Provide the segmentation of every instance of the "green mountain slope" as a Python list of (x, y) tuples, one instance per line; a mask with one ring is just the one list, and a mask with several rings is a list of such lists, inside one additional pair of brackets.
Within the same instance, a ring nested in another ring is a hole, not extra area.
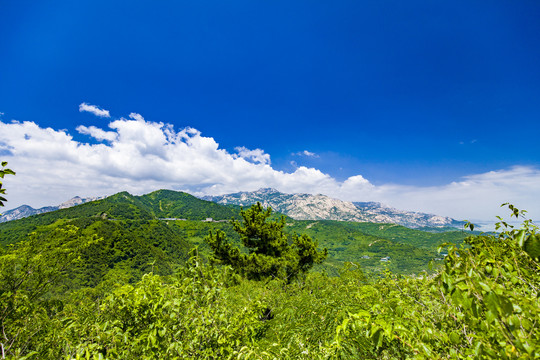
[[(343, 229), (342, 231), (357, 232), (409, 245), (430, 251), (436, 251), (438, 246), (445, 242), (449, 242), (457, 244), (462, 242), (466, 235), (464, 231), (452, 229), (452, 231), (440, 232), (432, 232), (409, 228), (395, 224), (386, 224), (363, 222), (365, 223), (353, 222), (319, 221), (304, 221), (302, 222), (297, 222), (298, 231), (312, 231), (317, 232), (317, 229), (323, 224), (331, 225), (334, 231), (341, 231), (337, 229)], [(305, 230), (302, 230), (302, 224), (307, 224)]]
[[(418, 273), (424, 270), (428, 270), (428, 265), (433, 259), (436, 266), (442, 257), (437, 252), (437, 247), (444, 242), (461, 243), (467, 234), (461, 232), (431, 233), (423, 231), (410, 229), (399, 225), (332, 221), (328, 220), (322, 221), (288, 221), (288, 231), (299, 233), (305, 233), (318, 241), (320, 247), (326, 247), (329, 251), (329, 258), (327, 266), (338, 266), (346, 261), (357, 262), (365, 271), (379, 271), (386, 268), (394, 272), (403, 274)], [(383, 258), (389, 258), (386, 262)]]
[[(394, 272), (404, 274), (417, 273), (428, 269), (429, 262), (435, 259), (435, 266), (443, 261), (437, 260), (443, 257), (436, 252), (438, 245), (446, 242), (461, 243), (466, 235), (461, 232), (431, 233), (388, 224), (379, 224), (331, 221), (312, 221), (287, 219), (286, 232), (290, 233), (307, 234), (318, 242), (320, 248), (327, 248), (329, 252), (328, 258), (323, 266), (317, 267), (328, 271), (333, 274), (346, 262), (357, 262), (365, 270), (369, 272), (377, 272), (386, 268)], [(204, 240), (209, 231), (222, 230), (237, 246), (241, 246), (239, 239), (229, 223), (209, 223), (198, 221), (167, 221), (168, 225), (183, 235), (191, 243), (199, 247), (202, 255), (210, 255), (210, 250)], [(386, 257), (390, 257), (390, 261), (380, 261)]]
[(160, 218), (178, 218), (192, 220), (203, 220), (207, 218), (212, 218), (218, 220), (227, 220), (238, 216), (238, 208), (233, 206), (225, 206), (202, 200), (186, 193), (164, 190), (160, 190), (141, 196), (134, 196), (126, 192), (121, 192), (106, 198), (72, 207), (0, 224), (0, 246), (5, 246), (25, 239), (26, 235), (35, 230), (40, 226), (49, 225), (60, 219), (101, 218), (117, 221), (122, 220), (150, 220)]
[[(87, 255), (82, 262), (88, 268), (74, 275), (77, 280), (77, 286), (93, 286), (120, 268), (129, 270), (127, 276), (131, 279), (137, 278), (143, 273), (152, 269), (163, 274), (170, 273), (172, 268), (184, 262), (191, 247), (198, 246), (203, 256), (208, 256), (210, 251), (204, 239), (210, 231), (223, 230), (233, 241), (240, 242), (229, 222), (206, 222), (205, 219), (224, 220), (238, 218), (239, 210), (238, 206), (226, 206), (199, 199), (185, 193), (166, 190), (160, 190), (141, 196), (135, 196), (122, 192), (101, 200), (27, 218), (0, 224), (0, 248), (26, 239), (29, 233), (36, 232), (45, 240), (50, 232), (56, 227), (71, 225), (76, 226), (81, 234), (87, 237), (95, 235), (104, 240), (86, 250)], [(287, 218), (286, 231), (290, 233), (307, 234), (329, 250), (329, 257), (323, 267), (333, 273), (346, 261), (358, 262), (366, 271), (379, 271), (386, 268), (399, 273), (417, 273), (428, 268), (428, 263), (440, 256), (435, 252), (439, 244), (446, 242), (460, 243), (466, 235), (460, 232), (433, 233), (406, 228), (397, 225), (335, 221), (325, 220), (321, 221), (295, 220)]]
[(97, 218), (82, 218), (70, 220), (60, 220), (50, 225), (38, 228), (37, 235), (46, 241), (48, 237), (54, 236), (54, 229), (75, 226), (78, 234), (82, 239), (100, 239), (94, 244), (84, 249), (75, 267), (70, 270), (64, 284), (66, 288), (95, 287), (105, 280), (110, 280), (114, 282), (132, 282), (137, 281), (146, 273), (152, 272), (162, 275), (171, 275), (176, 267), (183, 265), (188, 258), (188, 254), (192, 246), (183, 236), (159, 220), (112, 220)]
[(228, 220), (234, 217), (238, 219), (239, 207), (235, 206), (224, 206), (212, 202), (199, 199), (187, 193), (168, 190), (159, 190), (136, 198), (141, 204), (157, 218), (178, 218), (190, 220), (204, 220), (207, 218), (211, 218), (215, 220)]
[(104, 281), (137, 282), (144, 273), (152, 272), (163, 275), (171, 274), (175, 267), (184, 264), (193, 245), (185, 234), (176, 227), (169, 226), (167, 222), (157, 219), (163, 217), (184, 218), (203, 223), (199, 220), (211, 217), (215, 219), (229, 219), (238, 213), (236, 209), (201, 200), (184, 193), (168, 191), (159, 191), (143, 196), (133, 196), (125, 191), (101, 200), (87, 203), (77, 206), (0, 224), (0, 248), (29, 239), (32, 232), (31, 238), (46, 246), (51, 243), (60, 231), (75, 231), (77, 236), (83, 242), (92, 240), (92, 245), (84, 248), (79, 260), (74, 267), (70, 268), (61, 286), (55, 290), (59, 292), (82, 287), (94, 287)]

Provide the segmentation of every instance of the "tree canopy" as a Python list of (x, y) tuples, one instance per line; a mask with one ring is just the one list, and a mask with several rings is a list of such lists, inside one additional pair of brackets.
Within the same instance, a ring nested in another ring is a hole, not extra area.
[(322, 263), (327, 256), (327, 248), (321, 251), (317, 250), (317, 243), (305, 234), (299, 235), (295, 234), (289, 235), (284, 232), (285, 222), (284, 215), (278, 220), (269, 220), (272, 213), (271, 207), (264, 209), (261, 203), (253, 204), (248, 210), (241, 209), (241, 216), (244, 221), (232, 220), (233, 228), (240, 236), (243, 246), (247, 249), (247, 253), (243, 252), (229, 242), (225, 233), (221, 231), (211, 232), (206, 239), (213, 252), (212, 261), (219, 264), (230, 265), (237, 272), (249, 279), (261, 280), (267, 278), (281, 278), (289, 282), (310, 270), (314, 264)]

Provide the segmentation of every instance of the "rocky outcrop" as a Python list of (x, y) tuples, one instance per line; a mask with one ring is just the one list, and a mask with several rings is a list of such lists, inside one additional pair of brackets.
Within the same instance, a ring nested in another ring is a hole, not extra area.
[(57, 206), (49, 206), (35, 209), (27, 205), (23, 205), (14, 209), (5, 212), (0, 218), (0, 223), (19, 219), (27, 217), (38, 214), (54, 211), (61, 209), (67, 208), (85, 203), (91, 201), (101, 199), (101, 197), (96, 197), (82, 198), (77, 196)]
[(265, 208), (269, 206), (276, 211), (287, 215), (294, 219), (301, 220), (331, 220), (384, 223), (393, 223), (412, 228), (433, 227), (459, 227), (464, 223), (451, 218), (422, 213), (398, 210), (376, 202), (351, 202), (335, 199), (324, 195), (298, 194), (286, 194), (270, 188), (265, 188), (252, 192), (242, 192), (217, 196), (209, 196), (202, 198), (222, 204), (233, 204), (247, 207), (259, 201)]

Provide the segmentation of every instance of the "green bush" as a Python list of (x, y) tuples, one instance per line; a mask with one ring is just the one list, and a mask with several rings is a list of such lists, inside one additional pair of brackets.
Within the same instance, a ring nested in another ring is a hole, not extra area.
[[(348, 263), (335, 277), (313, 271), (291, 281), (285, 277), (251, 277), (232, 267), (205, 265), (198, 256), (193, 256), (172, 275), (145, 274), (140, 281), (130, 284), (129, 268), (110, 268), (105, 280), (94, 288), (83, 288), (62, 294), (54, 290), (71, 267), (81, 266), (86, 249), (101, 246), (104, 240), (84, 237), (78, 229), (64, 225), (54, 227), (48, 238), (35, 237), (0, 252), (0, 311), (2, 332), (0, 344), (3, 358), (15, 359), (376, 359), (536, 359), (540, 357), (540, 338), (538, 322), (540, 315), (540, 266), (536, 252), (538, 229), (530, 220), (525, 220), (521, 228), (515, 228), (500, 219), (500, 233), (468, 237), (463, 246), (447, 245), (444, 251), (448, 253), (438, 273), (418, 276), (403, 276), (388, 272), (366, 275), (358, 264)], [(282, 221), (266, 223), (266, 212), (243, 213), (247, 218), (260, 216), (251, 232), (249, 222), (236, 224), (238, 231), (256, 244), (265, 236), (275, 243), (281, 255), (288, 253), (281, 237)], [(513, 216), (524, 216), (522, 212), (510, 206)]]

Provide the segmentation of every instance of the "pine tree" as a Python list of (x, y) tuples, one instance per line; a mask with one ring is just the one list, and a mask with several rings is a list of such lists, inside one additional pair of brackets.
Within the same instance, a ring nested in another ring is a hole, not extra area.
[(290, 282), (299, 276), (309, 271), (315, 264), (322, 263), (327, 256), (327, 249), (317, 251), (317, 243), (305, 234), (299, 235), (295, 234), (289, 235), (284, 232), (285, 222), (284, 215), (278, 220), (268, 220), (272, 213), (271, 207), (264, 209), (261, 203), (256, 203), (247, 210), (241, 210), (242, 221), (232, 220), (233, 229), (239, 234), (243, 245), (249, 252), (243, 253), (229, 242), (224, 231), (210, 232), (206, 240), (213, 251), (212, 263), (229, 265), (238, 273), (249, 279), (260, 280), (270, 278), (280, 278)]

